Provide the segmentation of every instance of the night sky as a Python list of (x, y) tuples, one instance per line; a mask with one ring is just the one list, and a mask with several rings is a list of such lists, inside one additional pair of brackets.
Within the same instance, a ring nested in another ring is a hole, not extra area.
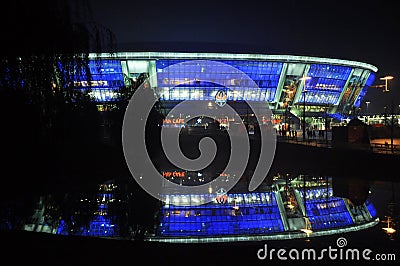
[[(390, 108), (392, 101), (398, 113), (400, 101), (400, 57), (398, 49), (398, 36), (400, 32), (400, 17), (395, 1), (380, 0), (300, 1), (291, 0), (263, 1), (248, 0), (244, 1), (219, 1), (215, 0), (189, 1), (172, 1), (84, 0), (67, 0), (74, 6), (73, 11), (83, 20), (103, 26), (114, 33), (120, 51), (230, 52), (302, 55), (344, 59), (365, 62), (378, 67), (377, 78), (373, 85), (384, 84), (379, 78), (389, 74), (395, 77), (389, 84), (390, 94), (383, 94), (382, 89), (372, 88), (368, 91), (361, 106), (366, 109), (365, 101), (370, 100), (369, 111), (383, 113), (385, 104)], [(47, 11), (41, 13), (36, 11), (56, 0), (31, 1), (17, 0), (4, 6), (0, 22), (3, 44), (13, 49), (17, 45), (29, 46), (38, 40), (37, 34), (42, 33), (50, 42), (53, 37), (51, 31), (52, 23)], [(2, 52), (8, 52), (5, 47)]]
[(369, 112), (383, 112), (385, 104), (390, 106), (392, 98), (397, 112), (400, 104), (400, 78), (398, 34), (400, 33), (400, 17), (394, 1), (297, 1), (293, 0), (281, 1), (208, 1), (133, 1), (119, 0), (107, 1), (91, 0), (93, 19), (107, 27), (113, 31), (122, 50), (149, 50), (218, 52), (231, 51), (317, 56), (353, 60), (372, 64), (378, 67), (377, 78), (373, 85), (384, 84), (379, 78), (389, 74), (395, 77), (389, 84), (390, 94), (383, 94), (381, 89), (369, 89), (360, 108), (366, 108), (365, 99), (370, 101)]

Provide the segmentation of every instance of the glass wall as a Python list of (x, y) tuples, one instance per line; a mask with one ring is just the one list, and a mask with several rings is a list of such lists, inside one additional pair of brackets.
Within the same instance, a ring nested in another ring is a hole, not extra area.
[(88, 80), (85, 71), (79, 75), (74, 76), (74, 84), (76, 88), (87, 89), (91, 89), (90, 94), (97, 100), (95, 101), (104, 102), (116, 100), (116, 90), (124, 85), (124, 81), (121, 63), (119, 60), (89, 60), (89, 68), (91, 76), (91, 80)]
[(366, 94), (366, 93), (370, 86), (372, 86), (373, 83), (375, 79), (375, 73), (371, 72), (370, 73), (366, 82), (357, 98), (357, 99), (354, 104), (355, 107), (360, 107), (362, 99), (363, 99)]
[[(352, 71), (352, 67), (322, 64), (288, 63), (284, 78), (279, 85), (284, 63), (282, 62), (243, 60), (210, 60), (206, 70), (196, 63), (197, 60), (178, 59), (140, 60), (129, 60), (125, 61), (104, 59), (102, 60), (89, 60), (89, 67), (92, 80), (88, 81), (85, 73), (76, 74), (74, 78), (75, 88), (86, 89), (91, 87), (91, 94), (98, 102), (106, 102), (116, 100), (117, 94), (117, 89), (124, 85), (123, 63), (126, 69), (125, 77), (135, 80), (140, 74), (149, 73), (151, 66), (155, 72), (153, 84), (158, 90), (160, 100), (169, 101), (195, 100), (214, 101), (216, 93), (221, 89), (225, 88), (227, 92), (227, 101), (254, 101), (277, 102), (280, 109), (297, 103), (303, 103), (304, 99), (302, 94), (298, 96), (297, 89), (300, 84), (299, 78), (305, 75), (312, 77), (306, 83), (306, 90), (305, 103), (311, 105), (337, 105)], [(358, 91), (348, 96), (354, 106), (359, 107), (361, 101), (370, 85), (374, 80), (375, 76), (372, 72), (368, 77), (369, 70), (357, 69), (362, 71), (363, 75), (356, 75), (361, 82), (366, 84)], [(238, 69), (251, 79), (241, 79), (234, 75)], [(233, 67), (234, 69), (225, 68), (221, 69), (220, 62)], [(186, 63), (176, 67), (167, 69), (167, 67), (184, 62)], [(282, 86), (282, 90), (277, 94), (278, 86)], [(366, 76), (369, 79), (365, 83)]]
[[(320, 64), (311, 64), (310, 69), (307, 75), (312, 78), (306, 82), (305, 90), (306, 90), (305, 100), (306, 104), (336, 104), (351, 72), (351, 67), (339, 66)], [(298, 99), (300, 103), (304, 101), (303, 96)]]
[(357, 99), (358, 99), (364, 85), (369, 74), (369, 71), (361, 69), (354, 69), (354, 70), (342, 94), (337, 110), (341, 112), (349, 112), (355, 104)]
[[(333, 192), (331, 188), (318, 188), (316, 189), (308, 189), (306, 193), (306, 209), (307, 215), (311, 224), (311, 229), (326, 229), (349, 226), (354, 223), (352, 218), (346, 206), (343, 198), (336, 197), (332, 197)], [(304, 190), (299, 190), (301, 197), (304, 197)]]
[(294, 64), (288, 64), (284, 82), (281, 95), (280, 94), (279, 100), (278, 109), (283, 109), (293, 104), (295, 96), (299, 87), (300, 83), (300, 78), (305, 75), (304, 74), (306, 68), (306, 64), (296, 64), (292, 63)]
[[(228, 87), (231, 89), (228, 93), (228, 100), (267, 101), (273, 101), (275, 96), (276, 90), (283, 64), (278, 62), (238, 61), (240, 60), (221, 60), (216, 62), (224, 63), (238, 69), (246, 74), (254, 81), (258, 88), (254, 88), (254, 83), (249, 85), (249, 80), (236, 78), (235, 71), (225, 67), (222, 73), (218, 63), (213, 66), (211, 60), (207, 66), (207, 69), (198, 65), (194, 60), (192, 65), (190, 61), (180, 60), (157, 60), (156, 63), (158, 86), (160, 90), (161, 100), (214, 100), (216, 92), (223, 87)], [(171, 69), (166, 70), (166, 67), (183, 62), (187, 62), (178, 68)]]
[[(257, 192), (259, 193), (235, 194), (227, 194), (227, 199), (225, 203), (218, 203), (216, 200), (211, 203), (197, 206), (186, 206), (165, 205), (161, 210), (161, 216), (159, 221), (158, 236), (212, 236), (233, 235), (256, 234), (267, 234), (279, 232), (283, 232), (284, 229), (274, 192)], [(175, 200), (171, 199), (172, 203)]]

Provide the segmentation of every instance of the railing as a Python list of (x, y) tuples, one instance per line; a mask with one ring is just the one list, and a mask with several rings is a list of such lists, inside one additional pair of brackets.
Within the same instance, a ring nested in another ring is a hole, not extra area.
[(332, 148), (332, 142), (329, 138), (328, 140), (320, 138), (321, 137), (313, 138), (311, 137), (304, 140), (303, 139), (300, 135), (300, 137), (281, 136), (277, 136), (277, 140), (283, 142), (298, 144), (300, 144), (310, 146), (321, 147)]
[(393, 149), (392, 150), (392, 145), (388, 143), (370, 143), (372, 151), (376, 153), (393, 154), (400, 154), (400, 145), (393, 145)]

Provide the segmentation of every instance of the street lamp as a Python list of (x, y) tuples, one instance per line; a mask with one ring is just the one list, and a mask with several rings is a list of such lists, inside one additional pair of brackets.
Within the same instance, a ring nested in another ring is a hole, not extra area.
[[(393, 129), (394, 125), (393, 112), (393, 100), (392, 98), (391, 109), (391, 125), (390, 132), (391, 150), (393, 154)], [(383, 92), (389, 92), (390, 90), (388, 88), (388, 80), (391, 80), (395, 77), (391, 76), (386, 76), (379, 79), (381, 80), (385, 80), (385, 90), (384, 88)], [(386, 106), (385, 108), (385, 126), (386, 124)]]
[(370, 102), (371, 101), (366, 101), (367, 112), (367, 116), (369, 114), (368, 109)]
[(299, 78), (299, 80), (304, 81), (303, 88), (303, 94), (304, 92), (303, 99), (303, 119), (302, 123), (303, 131), (303, 141), (305, 141), (305, 133), (306, 135), (305, 130), (305, 102), (306, 98), (305, 100), (306, 92), (306, 81), (312, 78), (308, 76), (303, 76), (305, 77)]
[(389, 92), (388, 85), (388, 80), (391, 80), (395, 77), (391, 76), (386, 76), (379, 79), (381, 80), (385, 80), (385, 83), (383, 92)]
[[(393, 79), (395, 77), (388, 75), (387, 76), (381, 77), (380, 80), (384, 80), (385, 82), (385, 84), (384, 85), (380, 85), (372, 86), (370, 87), (376, 87), (374, 88), (380, 87), (384, 87), (384, 88), (383, 92), (387, 92), (391, 91), (388, 88), (388, 81)], [(391, 132), (390, 136), (391, 140), (391, 150), (393, 153), (393, 128), (394, 124), (393, 117), (393, 100), (392, 98), (391, 109)], [(387, 125), (387, 116), (386, 105), (385, 108), (385, 125)]]

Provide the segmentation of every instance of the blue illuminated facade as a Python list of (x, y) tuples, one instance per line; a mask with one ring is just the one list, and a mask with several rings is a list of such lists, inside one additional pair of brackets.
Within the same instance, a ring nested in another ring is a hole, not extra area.
[(373, 83), (375, 79), (375, 73), (370, 73), (364, 87), (362, 89), (354, 105), (356, 107), (360, 107), (362, 100), (367, 92), (367, 90)]
[[(74, 231), (72, 228), (68, 228), (68, 224), (63, 220), (61, 220), (58, 226), (56, 234), (65, 235), (79, 235), (83, 236), (106, 237), (114, 237), (119, 236), (119, 227), (116, 222), (117, 218), (115, 214), (112, 213), (110, 205), (116, 200), (115, 193), (116, 186), (112, 183), (105, 183), (99, 185), (99, 190), (93, 202), (94, 208), (93, 213), (90, 214), (90, 219), (89, 223)], [(80, 211), (78, 210), (69, 218), (72, 220), (80, 219), (76, 216), (79, 216)], [(81, 198), (79, 202), (90, 202), (90, 199), (84, 198), (86, 199)]]
[[(215, 95), (222, 85), (220, 84), (228, 84), (230, 88), (234, 90), (234, 93), (228, 95), (228, 100), (232, 101), (243, 100), (272, 102), (274, 100), (283, 64), (279, 62), (238, 61), (228, 60), (221, 60), (217, 61), (231, 66), (241, 71), (251, 78), (259, 88), (256, 92), (250, 91), (250, 86), (245, 84), (246, 80), (238, 80), (234, 79), (232, 73), (224, 73), (220, 71), (218, 64), (205, 70), (199, 68), (195, 60), (192, 64), (186, 64), (181, 68), (170, 70), (166, 67), (188, 61), (182, 60), (156, 60), (157, 82), (157, 87), (161, 90), (160, 99), (164, 101), (173, 100), (171, 101), (192, 100), (204, 100), (209, 101), (215, 99)], [(198, 80), (198, 82), (189, 83), (188, 80)], [(203, 82), (203, 80), (211, 80), (214, 82)]]
[[(354, 222), (349, 211), (346, 206), (345, 199), (331, 196), (332, 194), (332, 188), (329, 188), (327, 192), (326, 189), (322, 188), (320, 189), (313, 189), (307, 190), (306, 201), (306, 208), (307, 216), (311, 224), (311, 229), (319, 230), (324, 229), (329, 229), (348, 226), (354, 224)], [(301, 196), (304, 197), (303, 191), (300, 191)]]
[(217, 197), (209, 203), (201, 204), (187, 204), (183, 206), (178, 202), (199, 202), (211, 195), (169, 195), (166, 201), (161, 208), (157, 220), (157, 228), (154, 239), (158, 241), (172, 242), (177, 241), (187, 241), (192, 242), (196, 239), (202, 239), (206, 238), (205, 242), (219, 238), (226, 239), (236, 239), (245, 236), (249, 239), (253, 237), (271, 237), (266, 239), (283, 239), (297, 237), (307, 237), (301, 230), (306, 227), (316, 234), (332, 234), (354, 230), (359, 230), (365, 226), (372, 226), (378, 222), (375, 209), (371, 202), (367, 201), (362, 206), (355, 206), (346, 198), (333, 196), (333, 190), (331, 181), (325, 181), (317, 178), (308, 182), (305, 190), (302, 181), (296, 181), (289, 186), (292, 192), (286, 192), (286, 181), (275, 181), (267, 191), (248, 193), (226, 193), (226, 199), (222, 201)]
[(377, 213), (376, 209), (373, 205), (371, 201), (367, 199), (366, 204), (365, 202), (366, 207), (368, 210), (372, 218), (376, 218), (377, 217)]
[(112, 221), (116, 219), (110, 213), (108, 204), (114, 200), (115, 200), (114, 193), (100, 193), (98, 196), (98, 208), (95, 212), (94, 216), (90, 222), (89, 227), (85, 235), (92, 236), (115, 236), (120, 235), (114, 221)]
[[(341, 66), (336, 66), (324, 64), (312, 64), (309, 71), (307, 76), (311, 77), (310, 81), (306, 83), (305, 87), (306, 93), (305, 100), (306, 104), (326, 104), (333, 105), (337, 103), (339, 99), (341, 92), (345, 86), (351, 72), (351, 67)], [(303, 102), (303, 98), (299, 101)]]
[(87, 74), (84, 69), (79, 75), (75, 75), (74, 83), (75, 87), (82, 89), (86, 89), (90, 87), (91, 91), (91, 95), (99, 102), (108, 102), (117, 100), (117, 96), (116, 91), (120, 88), (124, 86), (124, 77), (122, 72), (122, 68), (120, 60), (105, 59), (107, 60), (90, 60), (88, 68), (90, 72), (91, 79), (89, 82), (86, 78)]
[(162, 210), (157, 233), (161, 236), (210, 236), (233, 235), (258, 234), (267, 234), (283, 232), (284, 230), (279, 209), (274, 192), (265, 192), (261, 193), (237, 194), (230, 194), (228, 202), (222, 204), (217, 202), (213, 202), (208, 204), (195, 206), (185, 206), (165, 205)]
[[(273, 111), (290, 107), (295, 115), (301, 111), (301, 105), (305, 103), (313, 113), (322, 107), (327, 108), (327, 113), (347, 113), (353, 108), (359, 106), (369, 87), (374, 81), (377, 70), (375, 66), (360, 62), (336, 59), (285, 55), (238, 54), (190, 53), (147, 52), (132, 52), (133, 53), (97, 54), (90, 55), (89, 67), (92, 75), (92, 94), (99, 103), (109, 103), (118, 100), (118, 88), (135, 81), (141, 75), (146, 75), (149, 79), (151, 86), (163, 102), (174, 102), (189, 100), (209, 101), (215, 99), (216, 92), (223, 87), (229, 86), (232, 93), (228, 93), (228, 101), (256, 101), (267, 102)], [(201, 69), (195, 64), (195, 60), (205, 60), (226, 64), (244, 73), (257, 85), (256, 89), (248, 84), (248, 80), (236, 80), (231, 73), (222, 71), (217, 63), (207, 69)], [(82, 88), (88, 84), (84, 77), (75, 77), (77, 87)], [(305, 82), (300, 82), (300, 78), (307, 76), (311, 78)], [(181, 68), (168, 68), (184, 62)]]

